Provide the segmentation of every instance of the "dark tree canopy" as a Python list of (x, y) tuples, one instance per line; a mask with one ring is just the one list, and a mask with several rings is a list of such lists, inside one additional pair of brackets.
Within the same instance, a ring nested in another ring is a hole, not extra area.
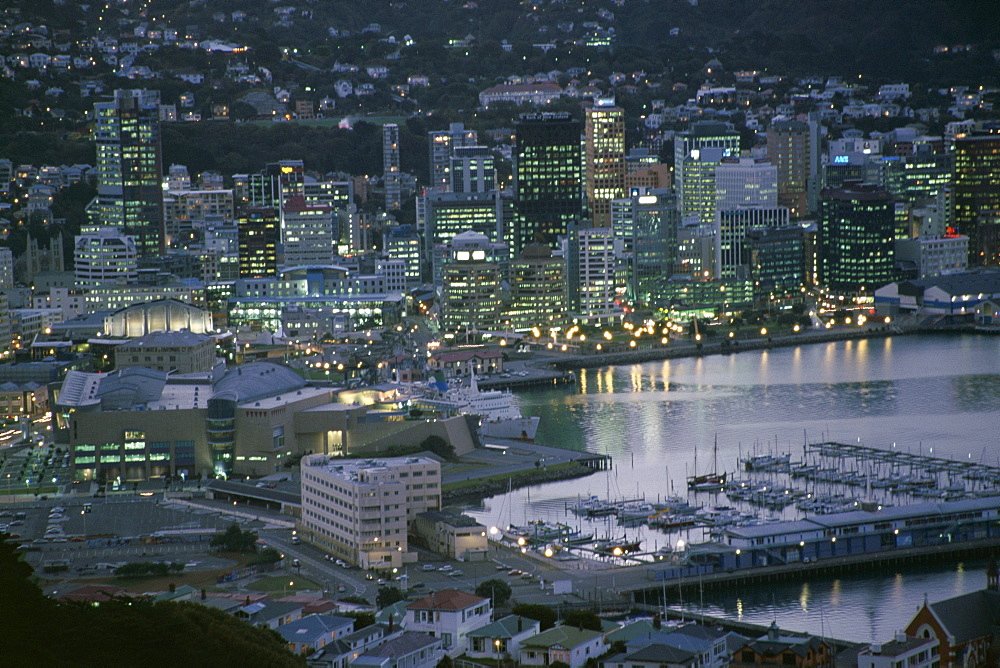
[(509, 599), (512, 593), (512, 589), (508, 583), (497, 578), (492, 578), (482, 582), (476, 588), (474, 593), (478, 596), (491, 598), (493, 609), (504, 606)]

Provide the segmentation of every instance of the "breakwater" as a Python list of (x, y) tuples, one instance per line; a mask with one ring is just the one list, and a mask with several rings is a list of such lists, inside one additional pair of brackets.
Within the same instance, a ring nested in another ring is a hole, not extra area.
[(442, 491), (442, 505), (450, 505), (474, 501), (504, 493), (511, 490), (545, 483), (584, 477), (592, 474), (599, 470), (581, 463), (576, 466), (569, 467), (521, 471), (510, 475), (475, 480), (474, 484), (459, 486), (452, 489), (445, 487)]

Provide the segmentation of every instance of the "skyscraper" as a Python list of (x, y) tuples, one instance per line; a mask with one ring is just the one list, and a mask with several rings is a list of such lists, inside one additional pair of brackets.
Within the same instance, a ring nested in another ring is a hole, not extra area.
[(685, 161), (692, 157), (693, 152), (705, 149), (721, 149), (721, 158), (739, 155), (739, 134), (729, 125), (724, 123), (708, 121), (703, 121), (692, 124), (689, 131), (676, 135), (674, 142), (674, 178), (675, 190), (678, 195), (678, 207), (684, 213), (687, 209), (684, 193), (686, 173)]
[(123, 285), (136, 282), (138, 277), (137, 251), (134, 239), (121, 233), (114, 228), (102, 228), (96, 232), (77, 236), (74, 245), (74, 272), (76, 288), (90, 289), (112, 285)]
[(97, 214), (99, 227), (117, 227), (122, 233), (134, 237), (139, 257), (154, 257), (163, 254), (165, 242), (163, 208), (161, 140), (159, 122), (159, 92), (154, 90), (129, 89), (115, 91), (112, 101), (95, 103), (96, 128), (95, 133), (98, 181)]
[(894, 248), (895, 226), (895, 208), (893, 200), (887, 191), (875, 186), (848, 183), (843, 188), (823, 190), (821, 204), (821, 217), (817, 234), (817, 251), (819, 282), (827, 289), (843, 294), (865, 290), (872, 295), (875, 289), (896, 279)]
[(597, 98), (585, 114), (585, 159), (586, 189), (589, 207), (594, 227), (605, 227), (610, 225), (611, 200), (623, 198), (626, 172), (624, 118), (624, 110), (616, 106), (613, 98)]
[(385, 199), (385, 207), (387, 211), (398, 211), (401, 206), (401, 184), (399, 138), (399, 127), (395, 124), (385, 124), (383, 128), (383, 160)]
[(516, 212), (513, 240), (516, 252), (520, 252), (528, 243), (539, 242), (555, 247), (559, 236), (566, 234), (570, 226), (579, 222), (583, 212), (583, 193), (581, 185), (581, 125), (566, 113), (522, 114), (516, 126), (516, 143), (514, 164)]
[(1000, 134), (972, 135), (956, 138), (954, 171), (952, 189), (953, 223), (958, 232), (969, 237), (969, 266), (980, 266), (1000, 263), (1000, 176)]
[(811, 124), (796, 120), (776, 119), (767, 129), (767, 158), (777, 169), (778, 195), (778, 205), (788, 208), (793, 219), (807, 215), (809, 208), (809, 191), (813, 181), (818, 177), (818, 161), (814, 166), (813, 155), (818, 156), (818, 148), (813, 146), (816, 137)]
[(462, 123), (451, 123), (448, 130), (428, 132), (429, 148), (429, 175), (430, 189), (442, 191), (448, 191), (453, 189), (451, 178), (451, 160), (456, 149), (463, 147), (475, 146), (478, 142), (478, 136), (475, 130), (467, 130)]
[(249, 208), (241, 212), (238, 216), (239, 278), (258, 278), (274, 276), (277, 270), (277, 248), (280, 237), (280, 225), (278, 211), (272, 208)]

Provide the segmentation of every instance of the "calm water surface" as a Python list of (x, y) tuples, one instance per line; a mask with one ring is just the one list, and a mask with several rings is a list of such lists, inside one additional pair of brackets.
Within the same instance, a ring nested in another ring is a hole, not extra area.
[[(738, 457), (750, 453), (791, 452), (793, 460), (801, 458), (803, 441), (835, 440), (1000, 465), (1000, 338), (970, 335), (966, 336), (914, 336), (823, 344), (731, 355), (681, 359), (579, 371), (577, 385), (527, 392), (518, 397), (523, 413), (542, 416), (537, 442), (613, 456), (614, 470), (586, 478), (530, 488), (486, 500), (483, 507), (469, 511), (485, 523), (501, 525), (535, 519), (567, 521), (566, 505), (583, 495), (656, 498), (685, 490), (685, 476), (713, 469), (735, 471)], [(885, 640), (906, 623), (926, 595), (931, 601), (980, 588), (985, 584), (984, 565), (952, 563), (939, 568), (834, 579), (720, 595), (707, 592), (684, 605), (710, 613), (765, 624), (776, 618), (780, 626), (861, 641)], [(674, 542), (677, 538), (646, 529), (644, 550)], [(725, 497), (697, 497), (699, 504), (727, 503)], [(600, 534), (620, 532), (618, 528), (589, 526)]]

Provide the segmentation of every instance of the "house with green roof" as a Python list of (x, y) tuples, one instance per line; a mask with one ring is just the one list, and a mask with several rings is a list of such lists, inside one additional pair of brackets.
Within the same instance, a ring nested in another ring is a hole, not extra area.
[(519, 653), (519, 662), (525, 666), (546, 666), (558, 661), (566, 664), (573, 668), (582, 668), (587, 659), (596, 658), (607, 651), (603, 632), (566, 626), (558, 626), (527, 639), (522, 643)]
[(521, 646), (524, 641), (538, 634), (540, 629), (540, 621), (516, 615), (509, 615), (467, 634), (467, 643), (466, 656), (473, 658), (488, 658), (497, 659), (518, 657)]

